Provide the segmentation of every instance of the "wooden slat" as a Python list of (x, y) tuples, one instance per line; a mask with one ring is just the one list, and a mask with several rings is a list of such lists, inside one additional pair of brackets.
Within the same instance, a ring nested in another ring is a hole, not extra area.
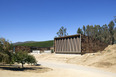
[(67, 47), (67, 51), (70, 51), (70, 42), (68, 37), (67, 42), (68, 40)]
[(76, 53), (76, 47), (75, 36), (73, 40), (74, 46), (74, 50)]
[(63, 40), (62, 38), (61, 47), (61, 52), (63, 52)]
[(80, 51), (80, 38), (77, 38), (78, 50), (79, 53)]
[(72, 50), (72, 46), (71, 39), (72, 39), (71, 37), (69, 41), (70, 49), (70, 53)]
[(73, 39), (74, 41), (73, 37), (71, 41), (72, 43), (72, 50), (74, 53), (74, 44)]
[(61, 44), (62, 40), (60, 38), (59, 42), (60, 44), (59, 49), (59, 53), (61, 50)]
[(58, 47), (57, 45), (57, 53), (59, 50), (59, 39), (57, 42)]
[(76, 47), (75, 51), (78, 52), (78, 46), (77, 43), (78, 45), (77, 40), (75, 37), (75, 49)]
[(55, 50), (57, 53), (57, 39), (55, 42), (55, 47), (56, 45)]

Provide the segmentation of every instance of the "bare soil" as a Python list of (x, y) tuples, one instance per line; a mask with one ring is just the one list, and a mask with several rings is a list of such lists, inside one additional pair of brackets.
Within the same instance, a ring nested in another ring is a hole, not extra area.
[(112, 45), (110, 45), (107, 47), (102, 51), (100, 51), (96, 53), (88, 53), (83, 55), (77, 54), (33, 54), (36, 58), (38, 61), (48, 61), (57, 62), (62, 63), (60, 62), (65, 63), (74, 64), (86, 66), (89, 66), (98, 68), (112, 72), (115, 72), (116, 74), (116, 44)]
[(21, 68), (20, 65), (20, 64), (16, 66), (12, 65), (0, 65), (0, 70), (4, 70), (13, 71), (21, 72), (19, 71), (28, 72), (41, 73), (47, 72), (53, 70), (51, 68), (40, 66), (34, 66), (28, 65), (26, 64), (24, 68)]
[[(88, 53), (83, 55), (77, 54), (33, 54), (36, 58), (38, 62), (39, 63), (43, 65), (43, 66), (38, 66), (43, 69), (32, 70), (18, 71), (7, 70), (5, 69), (0, 69), (0, 77), (116, 77), (116, 44), (114, 45), (110, 45), (102, 51), (100, 51), (96, 53)], [(46, 66), (45, 69), (42, 67), (45, 66)], [(26, 66), (27, 68), (29, 67), (27, 66)]]

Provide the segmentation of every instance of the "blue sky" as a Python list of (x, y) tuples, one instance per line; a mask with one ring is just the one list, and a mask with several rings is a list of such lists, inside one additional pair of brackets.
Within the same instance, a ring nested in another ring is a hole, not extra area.
[(40, 41), (53, 40), (61, 26), (63, 26), (66, 28), (69, 35), (76, 34), (78, 28), (83, 26), (84, 25), (91, 25), (100, 24), (98, 25), (108, 24), (108, 23), (115, 18), (112, 16), (116, 16), (116, 0), (0, 0), (0, 37), (3, 37), (13, 42), (13, 43), (15, 42), (22, 41), (20, 42), (27, 41)]

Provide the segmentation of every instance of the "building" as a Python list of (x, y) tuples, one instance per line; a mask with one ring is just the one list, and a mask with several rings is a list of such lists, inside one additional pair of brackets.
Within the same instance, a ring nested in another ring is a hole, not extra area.
[(96, 52), (100, 50), (101, 51), (108, 45), (106, 44), (101, 42), (101, 41), (93, 39), (89, 37), (79, 34), (80, 35), (73, 35), (61, 37), (58, 37), (54, 38), (54, 49), (55, 53), (63, 53), (74, 54), (81, 53), (79, 54), (87, 53)]
[(27, 51), (29, 53), (51, 53), (51, 49), (52, 51), (53, 47), (40, 47), (28, 46), (14, 46), (13, 50), (14, 52), (23, 51)]

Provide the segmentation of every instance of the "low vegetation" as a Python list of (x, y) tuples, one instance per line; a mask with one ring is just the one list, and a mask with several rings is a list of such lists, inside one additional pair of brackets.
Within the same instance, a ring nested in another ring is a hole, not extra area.
[(53, 40), (51, 40), (49, 41), (37, 42), (33, 42), (27, 43), (19, 44), (16, 46), (29, 46), (42, 47), (52, 47), (53, 45)]
[(25, 63), (32, 64), (36, 64), (37, 61), (36, 60), (34, 56), (32, 55), (27, 55), (29, 54), (25, 51), (20, 51), (14, 54), (15, 59), (14, 57), (14, 60), (15, 62), (20, 63), (22, 64), (22, 68), (23, 68)]
[(18, 62), (16, 63), (21, 63), (22, 65), (22, 69), (23, 67), (23, 66), (25, 63), (32, 64), (36, 64), (37, 61), (36, 60), (34, 56), (33, 55), (29, 55), (26, 51), (21, 51), (14, 53), (12, 51), (12, 44), (8, 41), (3, 38), (1, 38), (0, 41), (0, 63), (5, 64), (10, 64), (10, 65), (15, 63)]

